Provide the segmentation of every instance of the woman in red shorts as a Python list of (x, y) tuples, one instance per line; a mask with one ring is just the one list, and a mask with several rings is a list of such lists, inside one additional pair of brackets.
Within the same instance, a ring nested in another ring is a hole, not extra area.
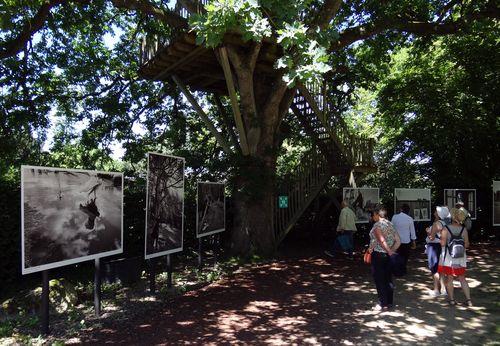
[(453, 283), (454, 277), (458, 278), (461, 284), (462, 289), (466, 298), (465, 304), (471, 307), (470, 290), (465, 276), (466, 270), (466, 257), (465, 250), (462, 257), (457, 258), (453, 258), (448, 250), (448, 249), (452, 236), (460, 236), (464, 241), (465, 248), (469, 248), (469, 242), (467, 230), (463, 225), (463, 223), (467, 217), (467, 213), (464, 208), (457, 209), (453, 208), (451, 212), (452, 223), (444, 227), (441, 232), (440, 242), (442, 247), (438, 269), (438, 272), (443, 276), (449, 299), (450, 305), (456, 305), (456, 302), (454, 298), (454, 288)]

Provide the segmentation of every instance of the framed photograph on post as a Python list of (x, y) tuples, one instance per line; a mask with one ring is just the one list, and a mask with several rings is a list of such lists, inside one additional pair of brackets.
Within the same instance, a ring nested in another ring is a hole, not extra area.
[(471, 219), (475, 220), (477, 216), (476, 209), (476, 189), (444, 189), (444, 205), (448, 206), (451, 211), (451, 208), (455, 207), (456, 203), (461, 202), (464, 204), (464, 208), (471, 214)]
[(368, 223), (370, 219), (370, 215), (371, 211), (379, 202), (379, 188), (363, 187), (365, 188), (357, 188), (343, 187), (343, 200), (345, 200), (350, 208), (353, 210), (356, 216), (356, 223)]
[(224, 183), (210, 182), (197, 182), (197, 222), (196, 226), (197, 232), (197, 238), (198, 238), (225, 231), (225, 187)]
[(27, 274), (122, 253), (123, 249), (123, 173), (60, 168), (29, 166), (21, 166), (21, 232), (22, 273)]
[(149, 152), (148, 157), (147, 190), (146, 205), (145, 246), (145, 258), (148, 259), (183, 251), (184, 182), (184, 176), (185, 158)]
[(493, 181), (492, 187), (493, 189), (493, 226), (500, 226), (500, 181)]
[[(394, 213), (398, 213), (401, 208), (404, 204), (408, 205), (410, 209), (409, 216), (413, 215), (415, 221), (430, 221), (431, 199), (431, 193), (430, 189), (417, 189), (399, 188), (395, 188), (394, 195)], [(416, 218), (418, 215), (419, 219)]]

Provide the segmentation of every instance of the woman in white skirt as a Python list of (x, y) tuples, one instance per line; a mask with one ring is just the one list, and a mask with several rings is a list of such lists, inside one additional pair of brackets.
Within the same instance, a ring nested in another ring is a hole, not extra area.
[(466, 249), (469, 247), (469, 240), (467, 230), (463, 225), (463, 223), (468, 215), (464, 208), (457, 209), (452, 207), (451, 212), (452, 223), (449, 225), (444, 227), (441, 232), (440, 242), (442, 247), (438, 269), (438, 272), (443, 276), (449, 299), (449, 303), (456, 306), (456, 302), (454, 298), (454, 290), (453, 281), (455, 276), (459, 279), (462, 289), (466, 298), (465, 305), (472, 306), (470, 295), (470, 289), (466, 280), (465, 274), (466, 272), (466, 254), (464, 250), (464, 256), (457, 258), (453, 258), (448, 250), (451, 239), (451, 233), (455, 237), (461, 235)]

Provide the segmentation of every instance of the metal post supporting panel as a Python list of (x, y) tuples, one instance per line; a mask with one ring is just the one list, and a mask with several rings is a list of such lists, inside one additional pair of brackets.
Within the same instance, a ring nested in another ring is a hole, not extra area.
[(101, 313), (101, 278), (100, 263), (100, 259), (98, 258), (96, 259), (95, 260), (95, 265), (94, 286), (94, 300), (95, 314), (98, 318), (99, 317)]
[(49, 270), (44, 270), (42, 273), (42, 293), (41, 300), (42, 298), (41, 305), (41, 333), (47, 336), (50, 332), (49, 327)]

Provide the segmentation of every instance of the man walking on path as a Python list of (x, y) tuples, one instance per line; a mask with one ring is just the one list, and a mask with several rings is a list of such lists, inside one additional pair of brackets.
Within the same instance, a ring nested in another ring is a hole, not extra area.
[(354, 242), (353, 237), (353, 233), (357, 231), (356, 224), (355, 225), (356, 217), (354, 212), (350, 209), (346, 200), (343, 200), (341, 204), (341, 210), (339, 218), (339, 223), (336, 231), (340, 233), (335, 240), (333, 244), (332, 251), (325, 251), (325, 255), (326, 254), (331, 257), (334, 257), (339, 248), (343, 248), (348, 252), (348, 256), (351, 260), (353, 258)]
[(403, 204), (401, 208), (399, 213), (394, 215), (391, 220), (401, 239), (401, 244), (397, 251), (405, 260), (405, 269), (406, 267), (410, 252), (410, 248), (415, 250), (416, 246), (415, 242), (416, 238), (414, 223), (413, 217), (409, 216), (410, 208), (408, 204)]

